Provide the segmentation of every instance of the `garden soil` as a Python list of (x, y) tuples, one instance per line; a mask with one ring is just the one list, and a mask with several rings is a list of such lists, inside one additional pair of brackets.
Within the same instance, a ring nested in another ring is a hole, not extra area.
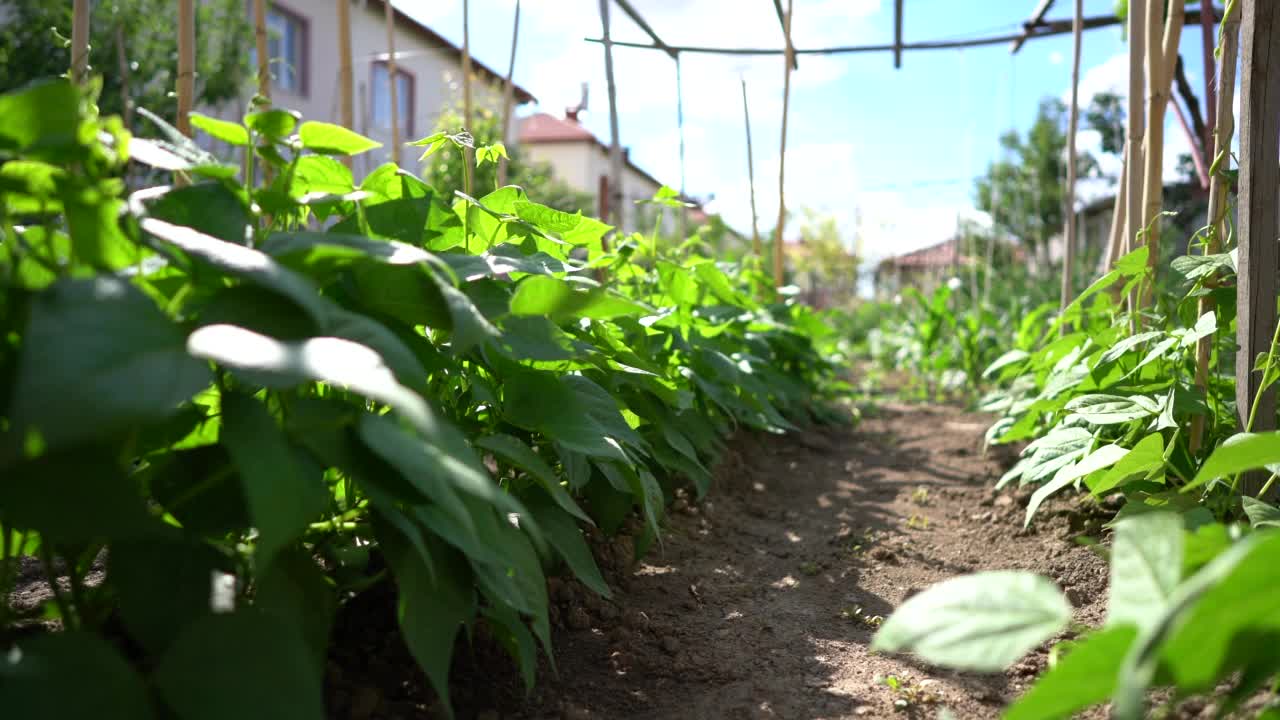
[[(635, 563), (630, 540), (594, 538), (597, 557), (614, 590), (612, 599), (601, 599), (574, 581), (550, 581), (556, 670), (542, 657), (536, 687), (529, 694), (500, 648), (480, 631), (456, 656), (452, 694), (458, 717), (497, 720), (501, 718), (629, 719), (693, 718), (993, 718), (1028, 686), (1047, 663), (1047, 646), (1036, 651), (1004, 674), (962, 674), (868, 651), (877, 623), (912, 594), (946, 578), (979, 570), (1020, 569), (1045, 573), (1067, 592), (1079, 622), (1095, 625), (1104, 620), (1107, 565), (1076, 538), (1103, 536), (1107, 510), (1079, 497), (1047, 503), (1029, 530), (1022, 529), (1028, 493), (992, 489), (1011, 456), (983, 456), (982, 434), (991, 419), (944, 405), (908, 405), (886, 400), (876, 404), (856, 427), (816, 428), (786, 435), (741, 434), (732, 441), (705, 502), (676, 499), (660, 546)], [(326, 686), (331, 716), (358, 720), (444, 716), (394, 633), (383, 611), (375, 615), (350, 606), (340, 619)]]

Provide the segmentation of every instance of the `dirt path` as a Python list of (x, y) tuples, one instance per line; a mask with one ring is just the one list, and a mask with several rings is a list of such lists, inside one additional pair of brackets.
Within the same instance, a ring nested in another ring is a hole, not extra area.
[[(1050, 508), (1029, 534), (1020, 529), (1025, 496), (995, 494), (990, 487), (1001, 471), (998, 461), (979, 455), (986, 419), (951, 408), (884, 403), (857, 427), (799, 436), (739, 438), (708, 502), (692, 508), (679, 503), (663, 545), (628, 573), (614, 574), (621, 586), (614, 602), (603, 601), (570, 585), (554, 585), (558, 679), (545, 672), (532, 696), (494, 686), (515, 685), (465, 671), (457, 695), (465, 714), (486, 718), (756, 718), (935, 717), (944, 706), (959, 719), (994, 717), (1045, 664), (1041, 653), (1001, 676), (965, 676), (867, 652), (877, 616), (885, 616), (906, 597), (940, 579), (982, 568), (1025, 568), (1047, 573), (1068, 591), (1082, 621), (1095, 623), (1102, 619), (1106, 564), (1070, 540), (1094, 520), (1064, 505)], [(899, 690), (885, 683), (893, 675)]]

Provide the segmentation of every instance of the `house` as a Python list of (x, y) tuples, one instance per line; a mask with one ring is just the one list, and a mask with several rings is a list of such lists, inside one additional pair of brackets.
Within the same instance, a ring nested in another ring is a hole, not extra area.
[[(607, 197), (610, 172), (609, 147), (580, 123), (577, 111), (570, 109), (563, 119), (543, 112), (522, 119), (518, 133), (518, 144), (527, 160), (549, 164), (554, 175), (575, 189), (589, 194), (595, 199), (597, 212), (602, 217), (606, 215), (602, 200)], [(652, 197), (664, 185), (630, 159), (629, 154), (624, 154), (622, 184), (622, 230), (628, 231), (652, 232), (654, 219), (653, 210), (637, 203)], [(677, 229), (674, 213), (666, 213), (661, 229), (664, 233), (673, 234)], [(695, 226), (691, 219), (690, 230)]]
[[(339, 84), (338, 27), (333, 0), (284, 0), (268, 2), (267, 17), (269, 53), (273, 78), (271, 99), (276, 106), (298, 110), (305, 119), (339, 122), (341, 113)], [(394, 9), (394, 32), (400, 139), (405, 143), (432, 132), (442, 111), (461, 105), (462, 49), (400, 10)], [(383, 143), (383, 147), (356, 157), (354, 169), (357, 177), (394, 158), (403, 163), (417, 160), (416, 148), (392, 148), (387, 36), (384, 0), (349, 0), (354, 112), (353, 130)], [(473, 105), (501, 111), (505, 77), (473, 58)], [(228, 107), (214, 109), (213, 114), (235, 120), (248, 102), (248, 96)], [(536, 101), (528, 91), (518, 85), (513, 89), (516, 106)]]

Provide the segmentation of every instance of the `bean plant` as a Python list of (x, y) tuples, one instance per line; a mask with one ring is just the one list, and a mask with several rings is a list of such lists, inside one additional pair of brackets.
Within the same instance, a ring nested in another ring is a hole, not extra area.
[[(962, 372), (970, 388), (986, 387), (977, 407), (997, 417), (985, 435), (987, 444), (1021, 444), (1020, 459), (996, 485), (1032, 487), (1023, 523), (1030, 527), (1046, 498), (1070, 490), (1119, 501), (1119, 511), (1107, 526), (1115, 532), (1109, 550), (1111, 581), (1107, 622), (1100, 628), (1073, 627), (1071, 607), (1050, 580), (1027, 572), (981, 573), (948, 580), (910, 599), (881, 627), (874, 645), (885, 651), (912, 651), (939, 665), (985, 671), (1002, 670), (1065, 629), (1072, 638), (1055, 644), (1051, 669), (1007, 711), (1006, 718), (1062, 718), (1091, 705), (1110, 700), (1116, 718), (1144, 717), (1150, 688), (1173, 688), (1172, 702), (1190, 695), (1219, 692), (1219, 715), (1234, 712), (1261, 693), (1265, 700), (1248, 706), (1258, 717), (1280, 717), (1275, 701), (1280, 654), (1275, 627), (1280, 612), (1279, 513), (1270, 493), (1280, 471), (1280, 432), (1254, 432), (1262, 393), (1280, 379), (1280, 354), (1275, 345), (1251, 364), (1262, 385), (1247, 407), (1238, 407), (1235, 392), (1235, 253), (1196, 253), (1174, 259), (1167, 278), (1156, 284), (1143, 247), (1122, 258), (1062, 311), (1048, 304), (1010, 315), (987, 335), (1005, 338), (979, 374), (973, 373), (963, 333), (982, 317), (948, 305), (941, 290), (931, 303), (918, 298), (929, 320), (895, 351), (924, 373)], [(1196, 347), (1204, 339), (1210, 349), (1207, 375), (1197, 382)], [(1148, 291), (1155, 297), (1150, 307), (1134, 314), (1130, 300)], [(1261, 471), (1266, 484), (1247, 493), (1244, 475)], [(930, 347), (954, 348), (928, 363)], [(941, 339), (931, 336), (929, 322), (947, 330)], [(1191, 242), (1194, 252), (1209, 228)]]
[[(582, 530), (589, 526), (611, 535), (639, 516), (638, 554), (658, 542), (666, 503), (682, 485), (706, 494), (726, 436), (737, 429), (779, 433), (813, 421), (837, 421), (839, 339), (822, 314), (775, 296), (756, 262), (726, 265), (690, 246), (674, 248), (539, 204), (517, 186), (443, 193), (404, 168), (383, 164), (358, 181), (342, 160), (378, 146), (359, 134), (282, 109), (255, 108), (238, 123), (193, 114), (197, 131), (233, 149), (234, 158), (216, 158), (154, 117), (156, 140), (131, 135), (79, 88), (59, 79), (0, 96), (0, 597), (8, 597), (22, 567), (42, 569), (50, 599), (27, 612), (0, 602), (0, 707), (15, 717), (319, 718), (330, 625), (338, 608), (376, 587), (393, 586), (402, 639), (447, 709), (450, 665), (457, 646), (481, 630), (507, 648), (528, 686), (534, 682), (538, 652), (553, 655), (545, 575), (565, 571), (602, 596), (610, 593)], [(171, 175), (174, 183), (126, 190), (124, 171), (137, 165)], [(439, 133), (415, 143), (430, 154), (472, 144), (469, 135)], [(481, 147), (477, 162), (492, 162), (502, 150)], [(667, 190), (654, 203), (677, 202)]]

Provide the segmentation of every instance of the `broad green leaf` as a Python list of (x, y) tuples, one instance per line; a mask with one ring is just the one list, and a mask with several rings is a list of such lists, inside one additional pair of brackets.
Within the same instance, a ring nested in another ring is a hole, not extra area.
[(323, 470), (318, 464), (301, 462), (299, 454), (292, 448), (275, 420), (260, 402), (246, 395), (232, 392), (222, 394), (221, 440), (237, 466), (254, 525), (260, 531), (255, 554), (259, 568), (269, 567), (276, 554), (301, 534), (326, 507), (327, 495), (321, 477)]
[[(1253, 652), (1274, 655), (1275, 642), (1280, 632), (1280, 594), (1274, 591), (1280, 584), (1280, 565), (1276, 561), (1280, 548), (1280, 532), (1268, 530), (1258, 533), (1213, 561), (1200, 572), (1210, 581), (1185, 609), (1159, 653), (1161, 663), (1179, 688), (1192, 692), (1203, 692), (1211, 689)], [(1256, 650), (1249, 645), (1261, 639), (1266, 643)]]
[(1146, 479), (1150, 474), (1164, 467), (1164, 443), (1161, 433), (1151, 433), (1137, 443), (1129, 453), (1119, 460), (1109, 472), (1091, 484), (1090, 489), (1094, 495), (1101, 496), (1113, 490), (1133, 478)]
[(1131, 626), (1120, 626), (1094, 632), (1076, 642), (1074, 647), (1041, 677), (1003, 715), (1004, 720), (1056, 720), (1067, 717), (1094, 704), (1105, 702), (1115, 690), (1117, 674), (1127, 651), (1137, 637), (1137, 630)]
[(177, 411), (179, 405), (210, 383), (208, 369), (185, 353), (181, 331), (140, 290), (118, 277), (100, 276), (89, 279), (59, 281), (32, 299), (29, 322), (18, 363), (16, 386), (9, 414), (12, 424), (3, 454), (10, 459), (19, 452), (57, 448), (106, 437), (164, 419)]
[(187, 350), (193, 356), (213, 361), (242, 373), (246, 378), (268, 387), (288, 389), (306, 380), (318, 380), (349, 389), (394, 408), (427, 438), (445, 432), (444, 425), (421, 397), (398, 382), (380, 354), (366, 346), (348, 340), (331, 337), (312, 338), (301, 342), (282, 342), (239, 327), (228, 325), (209, 325), (196, 330), (187, 339)]
[(185, 629), (159, 661), (154, 674), (155, 683), (167, 704), (184, 720), (224, 720), (228, 718), (288, 720), (315, 720), (324, 716), (321, 688), (321, 676), (311, 661), (306, 643), (294, 625), (268, 614), (253, 610), (240, 610), (233, 613), (207, 615)]
[(333, 158), (320, 155), (307, 155), (297, 159), (288, 189), (290, 196), (304, 203), (315, 199), (332, 195), (343, 196), (354, 191), (354, 182), (351, 170)]
[(1165, 512), (1153, 512), (1121, 520), (1116, 526), (1115, 539), (1111, 554), (1111, 572), (1107, 626), (1132, 625), (1145, 632), (1157, 621), (1169, 603), (1180, 580), (1183, 563), (1183, 522), (1180, 516)]
[(339, 125), (314, 121), (302, 122), (299, 131), (299, 135), (304, 148), (320, 154), (355, 155), (383, 146), (379, 142), (372, 140)]
[(1160, 411), (1158, 400), (1145, 396), (1122, 396), (1103, 394), (1091, 394), (1077, 397), (1068, 402), (1064, 409), (1077, 414), (1087, 422), (1098, 425), (1117, 424), (1147, 417)]
[(990, 364), (983, 372), (982, 377), (989, 378), (999, 371), (1007, 367), (1023, 361), (1030, 357), (1030, 354), (1024, 350), (1016, 349), (1006, 352)]
[(332, 582), (307, 547), (296, 546), (279, 553), (269, 567), (258, 567), (257, 585), (254, 600), (254, 606), (272, 614), (282, 621), (294, 624), (308, 646), (316, 674), (323, 674), (329, 648), (329, 640), (333, 618), (338, 608), (338, 595)]
[(1071, 607), (1053, 583), (1039, 575), (1018, 571), (988, 571), (943, 581), (908, 599), (878, 630), (872, 644), (872, 650), (892, 652), (912, 652), (928, 662), (951, 668), (991, 672), (1004, 670), (1032, 649), (1061, 630), (1071, 619)]
[(562, 486), (554, 471), (545, 460), (526, 444), (517, 438), (504, 434), (494, 434), (481, 437), (474, 441), (475, 446), (493, 453), (507, 462), (523, 470), (535, 479), (560, 508), (590, 525), (591, 520)]
[(1079, 479), (1112, 465), (1125, 456), (1129, 451), (1114, 444), (1110, 444), (1099, 448), (1073, 464), (1065, 466), (1058, 470), (1051, 481), (1038, 488), (1029, 501), (1024, 520), (1024, 527), (1028, 526), (1040, 506), (1048, 497)]
[(606, 598), (612, 596), (610, 588), (601, 575), (589, 548), (577, 523), (572, 516), (544, 496), (532, 494), (525, 498), (525, 504), (536, 520), (549, 542), (561, 556), (577, 578), (596, 593)]
[(573, 231), (584, 220), (581, 213), (570, 214), (537, 203), (526, 201), (518, 201), (513, 204), (516, 216), (546, 232), (561, 234)]
[(574, 317), (585, 317), (604, 319), (628, 315), (638, 316), (648, 314), (648, 309), (617, 293), (597, 286), (577, 285), (585, 289), (576, 289), (574, 284), (554, 277), (538, 275), (528, 277), (520, 282), (510, 304), (512, 313), (521, 316), (545, 316), (561, 320)]
[(301, 117), (298, 112), (280, 109), (272, 109), (267, 111), (251, 112), (245, 116), (244, 123), (248, 128), (272, 140), (282, 140), (294, 132)]
[(249, 143), (249, 134), (247, 129), (242, 125), (212, 117), (198, 112), (193, 112), (189, 114), (190, 124), (194, 127), (203, 131), (211, 137), (234, 146), (246, 147)]
[(318, 323), (323, 323), (328, 306), (313, 285), (304, 277), (285, 268), (261, 251), (221, 240), (189, 228), (176, 225), (154, 218), (144, 218), (139, 221), (143, 230), (195, 259), (230, 275), (258, 285), (284, 296), (304, 310)]
[(110, 540), (118, 541), (146, 536), (154, 528), (155, 522), (148, 512), (135, 480), (127, 477), (119, 467), (119, 461), (107, 453), (76, 449), (66, 452), (52, 453), (5, 468), (0, 486), (0, 506), (6, 526), (16, 530), (34, 529), (51, 542), (82, 543)]
[(1280, 461), (1280, 431), (1267, 433), (1238, 433), (1226, 439), (1209, 457), (1201, 467), (1192, 481), (1182, 488), (1185, 492), (1216, 479), (1263, 467)]
[(5, 120), (0, 126), (0, 153), (22, 151), (27, 154), (55, 160), (65, 157), (78, 143), (80, 91), (67, 80), (59, 79), (36, 83), (16, 91), (0, 95), (0, 116)]
[(7, 652), (7, 658), (0, 659), (0, 704), (9, 718), (56, 718), (60, 720), (145, 720), (156, 716), (144, 681), (117, 651), (100, 637), (85, 632), (71, 631), (46, 634), (35, 634), (13, 641)]
[(408, 542), (398, 531), (388, 530), (378, 533), (380, 544), (395, 577), (397, 585), (397, 619), (406, 645), (442, 700), (445, 711), (452, 716), (449, 689), (449, 672), (456, 637), (463, 624), (469, 622), (475, 613), (474, 581), (463, 559), (455, 552), (435, 542), (430, 548), (432, 562), (435, 569), (434, 575)]
[(1243, 509), (1249, 519), (1250, 523), (1254, 528), (1271, 527), (1280, 527), (1280, 509), (1271, 504), (1254, 497), (1244, 496), (1242, 500)]

